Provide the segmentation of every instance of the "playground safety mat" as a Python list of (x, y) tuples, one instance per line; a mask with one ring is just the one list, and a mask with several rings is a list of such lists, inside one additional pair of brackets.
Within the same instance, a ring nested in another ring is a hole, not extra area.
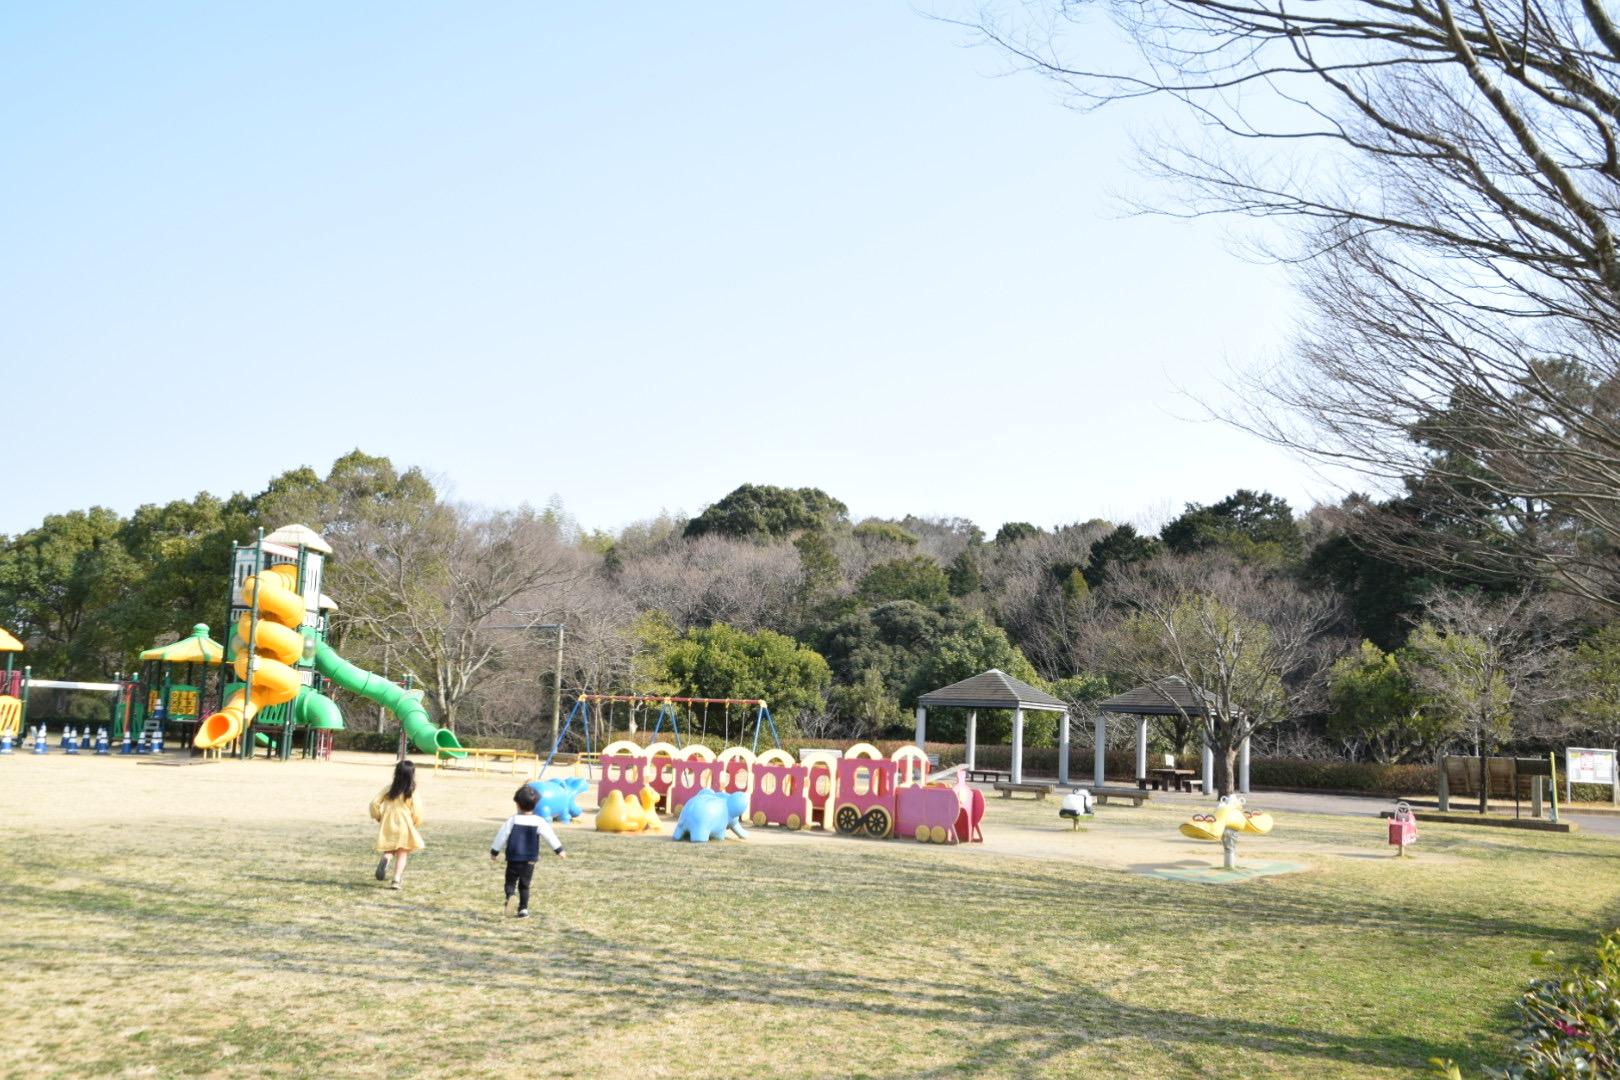
[(1306, 869), (1306, 864), (1278, 861), (1246, 860), (1230, 871), (1220, 866), (1201, 863), (1190, 863), (1136, 867), (1131, 868), (1137, 872), (1162, 879), (1210, 884), (1227, 884), (1250, 880), (1257, 878), (1297, 872)]

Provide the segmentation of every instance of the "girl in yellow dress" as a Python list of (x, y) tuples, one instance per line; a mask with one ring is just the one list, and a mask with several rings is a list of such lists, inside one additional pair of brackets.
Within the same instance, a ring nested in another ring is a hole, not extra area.
[(415, 766), (409, 761), (397, 762), (390, 787), (379, 794), (370, 804), (370, 817), (380, 823), (375, 849), (382, 856), (377, 865), (376, 877), (380, 882), (388, 878), (389, 859), (393, 859), (392, 889), (401, 889), (409, 854), (422, 850), (425, 844), (418, 828), (423, 820), (419, 807), (415, 801)]

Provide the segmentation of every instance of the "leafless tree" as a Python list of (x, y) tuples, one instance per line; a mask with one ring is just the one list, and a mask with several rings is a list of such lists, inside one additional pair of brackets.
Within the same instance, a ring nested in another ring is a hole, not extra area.
[[(1413, 556), (1522, 577), (1551, 574), (1575, 592), (1620, 605), (1620, 384), (1620, 256), (1615, 239), (1620, 173), (1620, 30), (1595, 0), (1350, 0), (1286, 5), (1282, 0), (1051, 0), (971, 20), (978, 37), (1063, 85), (1081, 109), (1149, 96), (1182, 102), (1204, 137), (1147, 147), (1148, 164), (1190, 195), (1179, 213), (1233, 213), (1267, 219), (1289, 238), (1270, 250), (1295, 263), (1311, 315), (1287, 361), (1246, 378), (1256, 408), (1233, 419), (1281, 444), (1360, 471), (1387, 487), (1422, 476), (1435, 507), (1427, 530), (1397, 522), (1373, 535)], [(1139, 47), (1134, 61), (1088, 63), (1075, 29), (1093, 11), (1106, 11)]]
[(638, 609), (665, 611), (680, 631), (723, 621), (745, 630), (770, 629), (783, 631), (791, 629), (802, 568), (797, 550), (789, 543), (766, 545), (714, 536), (703, 536), (675, 544), (665, 551), (624, 563), (616, 575), (620, 590)]
[(1163, 696), (1183, 720), (1199, 729), (1215, 756), (1215, 782), (1221, 795), (1231, 792), (1237, 755), (1244, 741), (1299, 715), (1320, 688), (1320, 675), (1331, 658), (1333, 643), (1326, 637), (1338, 618), (1337, 599), (1320, 591), (1307, 592), (1285, 577), (1210, 556), (1187, 558), (1167, 557), (1123, 568), (1107, 587), (1111, 598), (1129, 613), (1113, 636), (1112, 667), (1136, 681), (1149, 685), (1177, 676), (1198, 693), (1204, 707), (1202, 717), (1167, 691)]
[(534, 646), (521, 628), (558, 621), (568, 608), (568, 590), (584, 576), (588, 558), (562, 532), (555, 518), (527, 509), (494, 512), (433, 503), (383, 522), (362, 524), (336, 560), (330, 580), (340, 606), (334, 622), (388, 647), (404, 668), (416, 672), (441, 722), (454, 729), (463, 702), (501, 652)]
[(1516, 719), (1522, 729), (1535, 721), (1538, 708), (1551, 700), (1553, 683), (1550, 677), (1562, 655), (1564, 619), (1551, 599), (1528, 591), (1491, 600), (1471, 593), (1451, 592), (1433, 595), (1426, 607), (1425, 618), (1408, 642), (1412, 682), (1427, 700), (1426, 708), (1447, 720), (1453, 735), (1467, 741), (1481, 761), (1480, 812), (1486, 811), (1485, 756), (1513, 731)]

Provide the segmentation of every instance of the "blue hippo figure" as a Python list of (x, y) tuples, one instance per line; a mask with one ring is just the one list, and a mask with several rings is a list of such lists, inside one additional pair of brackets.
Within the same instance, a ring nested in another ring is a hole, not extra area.
[(541, 780), (529, 781), (527, 786), (535, 790), (539, 801), (533, 813), (549, 821), (561, 820), (567, 824), (581, 816), (582, 811), (578, 803), (578, 796), (589, 789), (589, 782), (583, 778), (569, 777), (558, 780)]
[(722, 794), (711, 789), (705, 788), (695, 793), (682, 809), (673, 833), (674, 840), (688, 839), (700, 843), (711, 840), (723, 840), (728, 830), (743, 840), (748, 835), (739, 822), (748, 810), (748, 795), (745, 791)]

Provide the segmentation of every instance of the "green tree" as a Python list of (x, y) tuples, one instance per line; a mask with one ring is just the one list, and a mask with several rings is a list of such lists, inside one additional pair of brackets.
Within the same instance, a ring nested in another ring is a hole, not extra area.
[(733, 698), (760, 698), (768, 701), (779, 727), (797, 723), (800, 714), (821, 708), (831, 685), (831, 671), (819, 653), (769, 629), (748, 633), (719, 622), (707, 627), (693, 630), (664, 644), (659, 661), (668, 681), (681, 696)]
[(1565, 709), (1566, 717), (1583, 732), (1610, 747), (1620, 749), (1620, 623), (1611, 623), (1577, 645), (1564, 660), (1561, 676), (1569, 695)]
[(684, 535), (691, 537), (713, 534), (739, 539), (762, 540), (786, 539), (803, 530), (816, 529), (830, 530), (847, 524), (848, 510), (844, 504), (816, 488), (789, 489), (763, 485), (744, 484), (728, 494), (686, 525)]
[(1386, 653), (1371, 641), (1363, 641), (1358, 650), (1338, 659), (1329, 670), (1327, 734), (1348, 744), (1364, 746), (1374, 759), (1383, 762), (1430, 761), (1445, 736), (1445, 725), (1424, 711), (1422, 698), (1395, 653)]
[(968, 596), (978, 591), (981, 586), (982, 577), (976, 553), (972, 548), (962, 551), (953, 559), (947, 571), (949, 580), (950, 595), (959, 598)]
[(123, 666), (130, 650), (144, 644), (120, 616), (128, 616), (124, 601), (142, 580), (142, 566), (126, 551), (120, 536), (123, 523), (114, 511), (98, 506), (87, 510), (47, 516), (39, 526), (10, 539), (0, 549), (0, 620), (30, 646), (29, 662), (39, 672), (68, 677), (97, 677)]
[(914, 556), (881, 563), (871, 568), (861, 579), (857, 587), (857, 594), (861, 600), (870, 603), (879, 603), (895, 600), (912, 600), (922, 604), (939, 605), (948, 601), (950, 594), (950, 582), (944, 570), (933, 560), (925, 556)]
[(829, 706), (842, 722), (846, 734), (850, 737), (868, 739), (880, 738), (888, 730), (903, 727), (907, 717), (886, 685), (882, 673), (875, 669), (866, 669), (854, 683), (835, 685), (829, 700)]
[(1000, 527), (995, 535), (993, 542), (997, 545), (1002, 546), (1011, 545), (1041, 534), (1043, 530), (1029, 522), (1007, 522)]
[(919, 538), (898, 525), (893, 523), (874, 518), (869, 518), (856, 525), (852, 531), (854, 538), (864, 543), (881, 544), (885, 543), (914, 548), (919, 542)]
[(1107, 579), (1110, 569), (1147, 561), (1159, 554), (1163, 547), (1156, 539), (1139, 535), (1133, 526), (1126, 524), (1115, 528), (1092, 545), (1084, 572), (1085, 580), (1093, 589), (1101, 586)]
[(1408, 649), (1414, 660), (1413, 671), (1422, 692), (1423, 706), (1445, 722), (1447, 734), (1466, 738), (1477, 756), (1487, 754), (1512, 732), (1514, 689), (1509, 677), (1507, 660), (1499, 643), (1489, 636), (1439, 628), (1427, 621), (1418, 625), (1410, 637)]
[(1240, 489), (1232, 495), (1208, 507), (1189, 502), (1183, 514), (1166, 525), (1159, 534), (1166, 548), (1177, 554), (1192, 554), (1219, 549), (1245, 561), (1278, 562), (1298, 558), (1303, 550), (1303, 540), (1287, 501), (1267, 493)]

